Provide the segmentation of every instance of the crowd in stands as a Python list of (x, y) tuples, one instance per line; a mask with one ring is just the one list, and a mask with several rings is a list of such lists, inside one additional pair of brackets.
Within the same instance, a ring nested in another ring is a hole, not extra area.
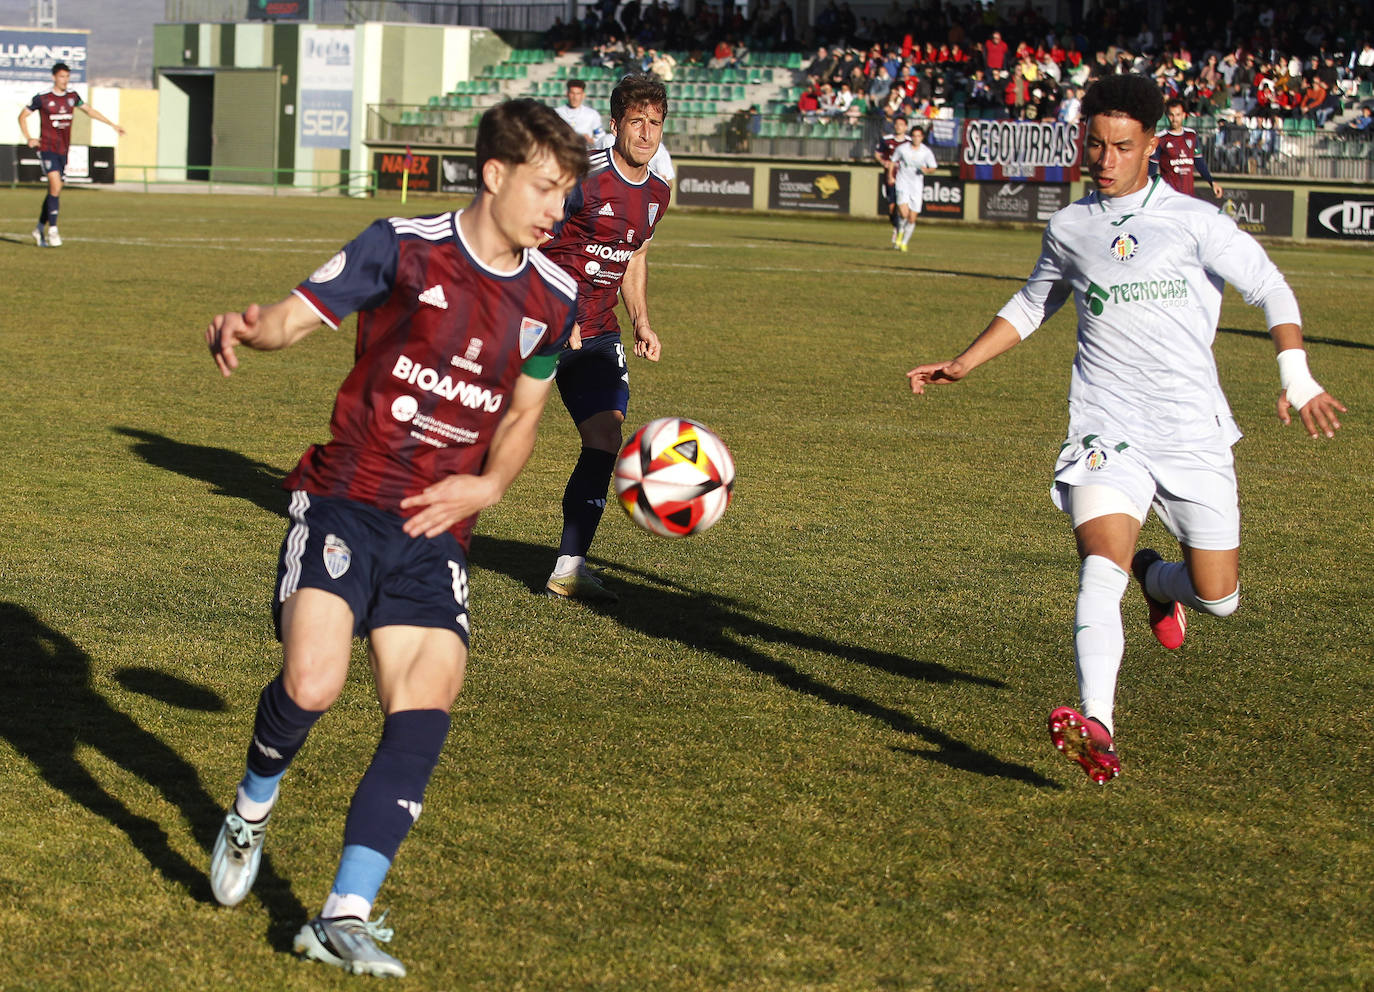
[[(585, 49), (587, 64), (654, 71), (670, 82), (678, 61), (668, 51), (685, 52), (688, 63), (719, 68), (743, 64), (751, 51), (798, 50), (808, 42), (816, 47), (806, 63), (796, 113), (808, 122), (972, 115), (1075, 119), (1083, 88), (1105, 73), (1134, 72), (1154, 75), (1166, 97), (1181, 97), (1191, 116), (1219, 121), (1301, 119), (1321, 128), (1356, 102), (1374, 81), (1374, 13), (1372, 0), (1321, 0), (1314, 4), (1235, 1), (1224, 20), (1217, 6), (1169, 4), (1161, 25), (1148, 23), (1145, 4), (1116, 0), (1095, 0), (1075, 25), (1051, 24), (1028, 3), (1012, 16), (1000, 15), (995, 4), (916, 0), (905, 7), (895, 0), (884, 19), (856, 18), (847, 2), (831, 0), (800, 34), (787, 0), (760, 0), (747, 11), (701, 3), (692, 15), (658, 2), (601, 0), (578, 25), (556, 23), (547, 40), (555, 50)], [(1371, 115), (1360, 113), (1342, 129), (1368, 130)]]

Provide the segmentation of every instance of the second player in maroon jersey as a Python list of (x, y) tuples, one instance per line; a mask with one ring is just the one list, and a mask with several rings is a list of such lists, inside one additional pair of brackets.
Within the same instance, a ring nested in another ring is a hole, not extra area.
[(556, 229), (544, 252), (577, 280), (581, 350), (565, 352), (559, 359), (557, 382), (560, 395), (579, 432), (583, 444), (563, 497), (563, 526), (557, 562), (545, 586), (548, 596), (614, 603), (616, 597), (586, 566), (586, 558), (604, 509), (628, 405), (629, 374), (615, 309), (618, 292), (630, 318), (636, 356), (658, 362), (661, 343), (648, 320), (646, 248), (669, 203), (669, 186), (647, 167), (659, 147), (668, 100), (663, 83), (649, 73), (628, 75), (612, 90), (610, 110), (615, 145), (593, 153), (590, 174), (568, 198), (567, 219)]
[[(57, 225), (64, 171), (70, 147), (72, 119), (77, 108), (94, 119), (109, 125), (121, 136), (125, 133), (124, 129), (93, 108), (86, 105), (75, 91), (68, 88), (71, 72), (66, 63), (58, 62), (52, 68), (53, 85), (50, 91), (37, 94), (21, 112), (18, 120), (21, 131), (29, 147), (38, 149), (43, 172), (49, 187), (41, 208), (38, 223), (32, 234), (38, 247), (58, 247), (63, 244)], [(39, 136), (29, 135), (28, 118), (33, 112), (39, 114)]]
[(1162, 178), (1175, 189), (1188, 195), (1194, 195), (1195, 172), (1210, 184), (1213, 195), (1219, 200), (1223, 194), (1222, 186), (1213, 179), (1200, 148), (1199, 137), (1195, 131), (1184, 127), (1186, 112), (1183, 100), (1171, 99), (1166, 103), (1166, 113), (1169, 123), (1169, 129), (1156, 132), (1157, 148), (1152, 160)]

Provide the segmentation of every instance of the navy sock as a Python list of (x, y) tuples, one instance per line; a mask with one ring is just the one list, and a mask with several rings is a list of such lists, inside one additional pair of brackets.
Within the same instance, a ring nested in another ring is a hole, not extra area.
[(310, 730), (324, 711), (305, 710), (296, 704), (285, 690), (280, 674), (260, 694), (255, 721), (253, 738), (248, 749), (246, 765), (249, 774), (264, 779), (279, 779), (303, 744)]
[(345, 824), (344, 837), (345, 849), (356, 846), (370, 849), (390, 861), (420, 814), (424, 793), (443, 746), (450, 724), (449, 714), (441, 709), (401, 711), (386, 717), (377, 750), (353, 797)]
[(43, 211), (40, 221), (40, 225), (45, 223), (49, 225), (56, 226), (58, 221), (59, 201), (60, 197), (49, 194), (44, 198)]
[(563, 502), (564, 523), (558, 555), (585, 557), (590, 548), (605, 507), (608, 490), (617, 454), (584, 446), (566, 487)]

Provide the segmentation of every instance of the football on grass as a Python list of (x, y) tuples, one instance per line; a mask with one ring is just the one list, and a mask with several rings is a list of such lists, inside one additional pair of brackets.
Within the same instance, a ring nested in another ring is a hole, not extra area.
[(615, 488), (620, 504), (633, 521), (652, 533), (668, 537), (681, 537), (707, 530), (720, 518), (731, 500), (735, 471), (732, 456), (720, 438), (704, 426), (690, 419), (673, 417), (653, 420), (636, 431), (620, 451), (615, 470)]

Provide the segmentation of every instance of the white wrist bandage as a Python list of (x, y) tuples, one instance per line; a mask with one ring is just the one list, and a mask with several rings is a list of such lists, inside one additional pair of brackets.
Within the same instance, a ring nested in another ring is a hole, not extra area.
[(1312, 376), (1309, 370), (1305, 350), (1297, 347), (1279, 352), (1277, 356), (1281, 386), (1286, 391), (1287, 399), (1294, 409), (1301, 410), (1312, 398), (1325, 391)]

